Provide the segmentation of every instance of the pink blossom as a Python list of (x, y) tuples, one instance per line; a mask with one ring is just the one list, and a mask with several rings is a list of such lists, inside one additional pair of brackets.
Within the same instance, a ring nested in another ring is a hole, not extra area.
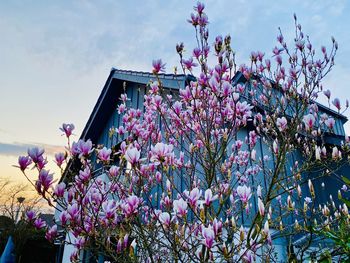
[(18, 161), (19, 167), (23, 172), (26, 168), (27, 170), (27, 168), (32, 162), (31, 158), (28, 156), (19, 156)]
[(335, 145), (332, 150), (332, 158), (335, 159), (341, 158), (341, 153)]
[(198, 2), (196, 3), (198, 4), (194, 7), (194, 11), (195, 10), (199, 13), (197, 14), (202, 14), (205, 7), (204, 3)]
[(325, 124), (328, 128), (332, 130), (334, 128), (335, 122), (334, 118), (329, 118), (325, 120)]
[(82, 156), (86, 157), (93, 151), (92, 147), (92, 143), (91, 140), (83, 141), (85, 140), (80, 140), (77, 142), (73, 142), (71, 151), (73, 155), (78, 155), (79, 158), (84, 157)]
[(29, 210), (27, 211), (26, 212), (26, 219), (29, 221), (33, 221), (35, 219), (36, 215), (36, 214), (33, 210)]
[(164, 212), (160, 213), (159, 217), (159, 221), (164, 225), (167, 227), (171, 226), (170, 225), (170, 214), (167, 212)]
[(247, 185), (242, 185), (244, 186), (238, 186), (237, 189), (237, 193), (241, 201), (246, 204), (249, 200), (251, 196), (251, 188), (246, 186)]
[(180, 216), (184, 217), (187, 213), (187, 208), (188, 206), (186, 201), (185, 201), (181, 198), (178, 200), (174, 200), (173, 205), (173, 209), (176, 214), (180, 214)]
[(213, 196), (212, 190), (211, 189), (207, 189), (205, 192), (204, 197), (204, 203), (206, 206), (210, 206), (211, 202), (212, 202), (218, 198), (218, 195)]
[(151, 146), (151, 153), (152, 155), (150, 160), (151, 162), (160, 163), (166, 161), (167, 161), (168, 158), (166, 157), (173, 157), (174, 153), (173, 152), (173, 145), (161, 143), (157, 143), (155, 146)]
[(202, 229), (202, 233), (203, 239), (204, 237), (203, 244), (209, 249), (211, 249), (214, 244), (215, 236), (212, 226), (209, 225), (208, 227), (203, 227)]
[(57, 184), (55, 188), (54, 193), (57, 197), (63, 197), (66, 186), (67, 185), (63, 182), (62, 182), (58, 184)]
[(34, 222), (33, 224), (36, 229), (39, 230), (45, 227), (46, 225), (45, 221), (40, 218), (37, 218)]
[(139, 198), (137, 196), (133, 195), (131, 196), (129, 196), (126, 200), (126, 205), (124, 209), (125, 213), (130, 216), (131, 215), (137, 212), (137, 209), (141, 202)]
[(338, 110), (339, 112), (341, 108), (340, 100), (337, 98), (335, 98), (332, 102), (332, 103)]
[(197, 188), (195, 188), (190, 191), (192, 192), (185, 191), (184, 193), (185, 195), (188, 199), (190, 206), (194, 207), (195, 208), (197, 207), (197, 203), (200, 197), (201, 197), (202, 191)]
[(315, 146), (315, 156), (316, 160), (320, 160), (321, 158), (321, 150), (319, 146)]
[(120, 168), (114, 165), (110, 167), (109, 171), (109, 175), (112, 177), (116, 177), (119, 173)]
[(283, 131), (287, 128), (287, 119), (284, 117), (280, 118), (277, 118), (277, 119), (276, 123), (279, 130), (280, 131), (282, 132)]
[(258, 206), (259, 214), (263, 217), (265, 213), (265, 208), (264, 204), (259, 196), (258, 201)]
[(36, 147), (28, 149), (28, 154), (34, 163), (38, 163), (42, 158), (42, 156), (44, 152), (44, 150), (42, 149), (37, 148), (39, 147)]
[(65, 161), (66, 155), (63, 153), (56, 153), (55, 156), (55, 161), (58, 167), (61, 167), (64, 161)]
[(315, 123), (315, 117), (311, 114), (307, 114), (309, 115), (305, 115), (303, 118), (303, 121), (305, 125), (307, 131), (311, 130), (313, 127)]
[(63, 123), (61, 128), (60, 129), (66, 136), (68, 138), (71, 136), (72, 132), (75, 128), (73, 124), (67, 124)]
[(328, 99), (329, 100), (331, 96), (331, 94), (330, 90), (326, 90), (323, 92), (324, 94)]
[(104, 216), (107, 220), (110, 219), (114, 218), (116, 209), (117, 208), (115, 200), (107, 200), (102, 203), (102, 207), (104, 214)]
[(39, 172), (38, 183), (39, 181), (42, 187), (43, 185), (43, 191), (45, 191), (52, 185), (53, 181), (53, 174), (49, 174), (49, 171), (43, 169)]
[(130, 146), (129, 146), (126, 151), (125, 153), (125, 157), (128, 162), (133, 166), (137, 164), (140, 158), (140, 152), (137, 148)]
[(273, 153), (277, 155), (279, 150), (278, 142), (276, 138), (273, 143), (273, 147), (272, 147), (273, 149)]
[(47, 240), (52, 241), (57, 235), (57, 225), (53, 225), (52, 227), (48, 228), (47, 233), (46, 231), (45, 237)]
[(160, 72), (164, 72), (165, 70), (165, 63), (164, 65), (161, 59), (156, 59), (158, 60), (153, 60), (152, 64), (153, 66), (153, 70), (151, 71), (155, 74), (158, 74)]
[(104, 147), (102, 149), (98, 151), (98, 157), (101, 161), (106, 162), (108, 162), (110, 160), (110, 156), (112, 151), (111, 149), (106, 149), (108, 148)]
[(212, 223), (214, 233), (216, 237), (222, 230), (222, 227), (223, 225), (221, 220), (217, 220), (216, 217), (213, 221), (213, 225)]
[(63, 226), (65, 226), (70, 218), (70, 215), (65, 211), (64, 211), (60, 214), (59, 218), (62, 225)]
[(190, 71), (192, 71), (193, 66), (194, 67), (197, 67), (198, 65), (197, 63), (193, 62), (193, 58), (192, 57), (187, 60), (183, 60), (182, 62), (186, 68)]

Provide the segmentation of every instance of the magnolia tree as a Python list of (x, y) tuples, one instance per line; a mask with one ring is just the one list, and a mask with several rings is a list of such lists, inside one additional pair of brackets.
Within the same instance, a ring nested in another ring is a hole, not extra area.
[[(194, 26), (197, 45), (191, 54), (187, 54), (182, 43), (175, 46), (183, 73), (195, 76), (184, 88), (170, 90), (163, 86), (160, 75), (166, 69), (161, 60), (153, 61), (153, 73), (157, 81), (150, 82), (144, 100), (144, 110), (131, 108), (126, 93), (121, 96), (118, 111), (124, 121), (120, 127), (112, 128), (111, 136), (118, 134), (122, 141), (111, 149), (93, 144), (90, 140), (70, 143), (74, 125), (65, 123), (61, 129), (68, 139), (67, 152), (56, 154), (56, 164), (62, 168), (68, 163), (78, 165), (80, 170), (75, 173), (67, 168), (64, 179), (53, 188), (53, 176), (45, 167), (47, 162), (42, 149), (30, 149), (27, 156), (19, 157), (19, 167), (25, 175), (28, 167), (33, 163), (39, 175), (34, 185), (38, 193), (59, 211), (59, 222), (47, 230), (47, 238), (54, 241), (59, 226), (73, 238), (64, 241), (73, 244), (76, 250), (71, 255), (71, 261), (78, 261), (82, 251), (89, 251), (93, 255), (104, 255), (106, 259), (117, 262), (199, 262), (218, 261), (237, 262), (272, 261), (277, 259), (277, 245), (283, 243), (283, 251), (290, 260), (303, 260), (316, 235), (336, 219), (326, 211), (329, 202), (319, 209), (314, 186), (315, 180), (332, 172), (331, 168), (344, 161), (344, 156), (348, 151), (349, 140), (345, 137), (342, 146), (325, 145), (324, 134), (334, 131), (335, 119), (327, 114), (320, 114), (317, 97), (324, 94), (340, 113), (341, 107), (338, 99), (331, 100), (330, 90), (323, 91), (322, 80), (332, 69), (338, 44), (333, 38), (329, 51), (324, 47), (317, 53), (295, 17), (295, 36), (289, 45), (280, 30), (271, 58), (261, 52), (251, 52), (249, 65), (237, 66), (230, 36), (216, 38), (212, 45), (209, 39), (208, 20), (203, 4), (198, 3), (188, 22)], [(38, 229), (45, 228), (45, 224), (34, 213), (28, 212), (27, 217)], [(339, 215), (349, 216), (345, 205), (335, 211)], [(292, 246), (297, 237), (304, 240), (297, 248)], [(216, 64), (209, 65), (210, 53), (215, 58)]]

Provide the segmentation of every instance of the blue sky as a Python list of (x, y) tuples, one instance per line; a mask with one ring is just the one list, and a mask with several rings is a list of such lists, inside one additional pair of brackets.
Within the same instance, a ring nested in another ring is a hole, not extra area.
[[(174, 45), (182, 40), (190, 51), (193, 46), (193, 28), (186, 21), (196, 1), (163, 1), (159, 0), (129, 1), (24, 1), (1, 1), (0, 6), (0, 124), (0, 177), (10, 177), (16, 180), (21, 176), (10, 165), (16, 162), (16, 156), (32, 145), (48, 146), (51, 153), (65, 142), (57, 128), (64, 122), (73, 122), (77, 128), (76, 133), (78, 138), (88, 118), (111, 68), (150, 71), (152, 59), (161, 58), (166, 62), (168, 73), (178, 63)], [(251, 50), (260, 50), (270, 54), (276, 42), (277, 28), (281, 27), (286, 37), (291, 39), (293, 26), (293, 13), (296, 13), (300, 22), (316, 47), (329, 46), (331, 36), (335, 37), (339, 44), (339, 50), (334, 69), (323, 85), (343, 100), (349, 97), (350, 69), (350, 44), (349, 24), (350, 2), (345, 0), (313, 0), (263, 1), (228, 0), (226, 1), (205, 1), (210, 23), (211, 43), (217, 34), (230, 34), (232, 38), (232, 46), (236, 51), (239, 64), (247, 62)]]

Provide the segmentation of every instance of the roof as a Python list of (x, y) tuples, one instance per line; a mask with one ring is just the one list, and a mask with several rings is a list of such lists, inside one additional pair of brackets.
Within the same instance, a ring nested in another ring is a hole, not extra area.
[[(156, 81), (157, 79), (155, 75), (151, 73), (147, 72), (138, 71), (124, 70), (112, 68), (109, 76), (106, 81), (99, 97), (94, 107), (80, 138), (83, 139), (95, 139), (98, 133), (98, 128), (97, 121), (97, 119), (99, 123), (106, 121), (108, 117), (110, 112), (114, 110), (116, 101), (119, 98), (123, 91), (121, 87), (125, 81), (138, 83), (147, 85), (151, 80)], [(158, 77), (162, 82), (162, 86), (170, 88), (175, 88), (184, 87), (186, 81), (195, 79), (192, 75), (188, 75), (180, 74), (182, 75), (168, 74), (159, 74)]]
[[(348, 118), (342, 114), (337, 112), (330, 108), (318, 102), (314, 101), (311, 102), (315, 103), (318, 107), (318, 108), (322, 110), (324, 112), (337, 118), (341, 119), (343, 124), (346, 122), (347, 122)], [(245, 82), (247, 81), (243, 74), (241, 72), (237, 72), (235, 76), (232, 78), (232, 82), (238, 83), (241, 82)]]

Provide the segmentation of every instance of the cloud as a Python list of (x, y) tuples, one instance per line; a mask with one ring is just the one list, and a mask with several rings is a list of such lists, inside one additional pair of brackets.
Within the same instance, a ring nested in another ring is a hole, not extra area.
[(0, 142), (0, 155), (9, 156), (15, 156), (26, 155), (29, 148), (37, 147), (45, 149), (45, 153), (48, 155), (53, 155), (56, 153), (64, 151), (64, 147), (60, 146), (46, 144), (38, 143), (34, 143), (28, 144), (15, 142), (13, 143), (4, 143)]

